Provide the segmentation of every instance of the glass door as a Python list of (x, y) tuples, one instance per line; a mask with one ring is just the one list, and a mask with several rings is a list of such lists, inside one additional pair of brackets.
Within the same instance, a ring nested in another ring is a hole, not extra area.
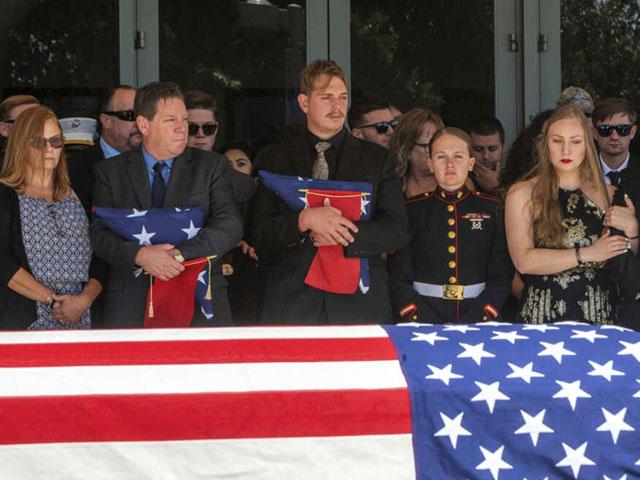
[(75, 2), (50, 2), (38, 0), (3, 0), (0, 18), (0, 64), (3, 72), (0, 76), (0, 99), (16, 94), (32, 94), (54, 109), (59, 116), (94, 116), (97, 109), (96, 96), (101, 89), (119, 83), (120, 70), (119, 55), (119, 0), (95, 0), (83, 3), (81, 8)]
[(298, 73), (306, 66), (307, 24), (306, 1), (276, 0), (267, 1), (203, 0), (195, 2), (177, 2), (170, 0), (159, 0), (159, 79), (177, 82), (184, 90), (197, 89), (213, 95), (217, 102), (220, 131), (216, 140), (216, 148), (236, 142), (245, 142), (257, 149), (274, 140), (299, 113), (296, 101), (298, 90)]
[(495, 114), (494, 63), (494, 0), (480, 0), (472, 2), (461, 0), (380, 0), (375, 2), (351, 1), (351, 68), (353, 96), (374, 96), (387, 100), (404, 111), (417, 106), (428, 106), (441, 114), (447, 124), (462, 126), (470, 119), (481, 114)]

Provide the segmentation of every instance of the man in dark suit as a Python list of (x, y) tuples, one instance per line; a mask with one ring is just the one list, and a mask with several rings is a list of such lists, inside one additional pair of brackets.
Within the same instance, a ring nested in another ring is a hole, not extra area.
[[(599, 149), (601, 167), (607, 183), (617, 187), (613, 201), (614, 207), (609, 208), (605, 217), (606, 225), (613, 225), (612, 218), (616, 218), (616, 209), (628, 207), (624, 195), (628, 196), (634, 204), (637, 218), (640, 222), (640, 159), (630, 153), (629, 147), (637, 132), (637, 113), (630, 102), (621, 98), (606, 98), (596, 104), (592, 118), (594, 126), (593, 135)], [(620, 267), (613, 270), (619, 275), (621, 282), (625, 285), (622, 312), (622, 324), (639, 330), (640, 305), (633, 287), (640, 277), (640, 262), (636, 255), (635, 259), (620, 257)], [(622, 231), (630, 240), (637, 239), (637, 232)], [(617, 217), (624, 213), (622, 210), (618, 210)], [(634, 254), (630, 252), (627, 256)]]
[[(262, 321), (271, 324), (331, 324), (386, 323), (392, 320), (387, 275), (383, 255), (405, 246), (409, 242), (408, 223), (399, 179), (395, 173), (395, 159), (384, 147), (350, 136), (344, 127), (348, 103), (346, 79), (343, 71), (335, 62), (316, 60), (306, 67), (300, 75), (301, 92), (298, 97), (299, 106), (306, 115), (306, 132), (299, 137), (272, 147), (257, 161), (261, 169), (280, 174), (322, 179), (369, 182), (373, 187), (371, 220), (352, 222), (342, 216), (339, 210), (327, 205), (298, 212), (290, 210), (277, 196), (260, 183), (252, 207), (254, 245), (265, 274), (266, 287)], [(359, 290), (353, 294), (334, 294), (305, 285), (305, 278), (318, 247), (325, 245), (343, 245), (346, 258), (369, 258), (371, 288), (365, 293)]]
[[(599, 148), (601, 167), (607, 183), (620, 187), (622, 174), (625, 170), (640, 171), (640, 160), (630, 155), (629, 146), (637, 131), (636, 120), (638, 115), (630, 102), (621, 98), (606, 98), (597, 103), (592, 115), (593, 126), (593, 136)], [(633, 190), (640, 190), (640, 184), (626, 185)]]
[(100, 161), (128, 152), (139, 146), (142, 138), (136, 124), (133, 109), (136, 89), (126, 85), (119, 85), (105, 91), (103, 95), (98, 99), (100, 111), (98, 122), (100, 136), (93, 146), (80, 150), (68, 156), (68, 167), (71, 185), (89, 215), (91, 209), (94, 183), (93, 172), (94, 165)]
[[(95, 253), (110, 266), (104, 301), (104, 325), (111, 328), (143, 326), (149, 281), (145, 274), (135, 278), (133, 271), (138, 265), (154, 277), (167, 280), (179, 275), (184, 269), (179, 260), (216, 255), (220, 258), (237, 244), (242, 234), (242, 223), (225, 174), (227, 167), (226, 159), (218, 154), (187, 148), (187, 113), (182, 93), (176, 84), (155, 82), (142, 87), (137, 93), (134, 107), (137, 125), (142, 135), (142, 146), (129, 152), (101, 162), (95, 166), (94, 205), (98, 207), (133, 208), (141, 210), (172, 207), (182, 208), (201, 207), (204, 214), (204, 227), (193, 237), (179, 245), (179, 250), (173, 245), (141, 245), (136, 242), (122, 240), (96, 219), (90, 229)], [(229, 325), (231, 321), (225, 282), (220, 272), (219, 265), (215, 262), (212, 276), (214, 315), (212, 319), (206, 319), (199, 311), (194, 314), (192, 325)]]

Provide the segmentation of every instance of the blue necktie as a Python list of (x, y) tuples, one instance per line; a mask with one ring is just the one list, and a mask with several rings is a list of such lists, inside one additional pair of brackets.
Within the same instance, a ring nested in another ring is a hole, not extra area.
[(165, 183), (162, 174), (163, 169), (168, 167), (164, 161), (158, 161), (153, 167), (154, 172), (152, 186), (151, 190), (152, 204), (152, 208), (161, 208), (163, 207), (166, 189)]

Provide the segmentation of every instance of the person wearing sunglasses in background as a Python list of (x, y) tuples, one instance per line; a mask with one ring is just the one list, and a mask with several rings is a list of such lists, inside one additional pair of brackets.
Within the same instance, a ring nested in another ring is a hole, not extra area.
[(592, 118), (593, 124), (593, 136), (599, 148), (599, 159), (606, 183), (618, 187), (624, 183), (626, 188), (630, 190), (640, 190), (640, 182), (633, 185), (627, 185), (633, 178), (637, 183), (640, 172), (640, 160), (630, 155), (629, 146), (637, 131), (636, 121), (637, 115), (630, 102), (620, 98), (608, 98), (598, 102), (594, 110)]
[(140, 145), (142, 138), (136, 125), (133, 110), (136, 89), (126, 85), (120, 85), (105, 90), (98, 100), (100, 111), (98, 122), (98, 129), (99, 137), (91, 147), (75, 152), (69, 156), (68, 161), (69, 175), (72, 188), (76, 192), (88, 215), (91, 211), (94, 184), (93, 167), (98, 162), (132, 150)]
[[(607, 209), (605, 221), (608, 226), (630, 215), (628, 205), (630, 199), (636, 214), (636, 219), (640, 222), (640, 159), (629, 152), (629, 147), (637, 131), (636, 121), (637, 113), (630, 102), (621, 98), (607, 98), (598, 102), (593, 112), (593, 136), (599, 148), (600, 165), (607, 183), (614, 187), (612, 206)], [(627, 289), (628, 282), (638, 281), (632, 279), (638, 277), (637, 255), (635, 259), (627, 259), (621, 262), (617, 270), (623, 284), (623, 298), (621, 312), (621, 324), (634, 328), (639, 328), (637, 319), (640, 314), (640, 304), (635, 297), (635, 288)], [(627, 231), (614, 231), (627, 235)]]
[[(188, 115), (188, 137), (187, 146), (198, 149), (211, 152), (215, 144), (218, 127), (216, 101), (210, 94), (197, 90), (185, 91), (185, 103)], [(230, 168), (226, 170), (226, 175), (234, 193), (237, 204), (244, 216), (255, 191), (255, 184), (251, 177), (242, 173), (235, 168), (234, 163), (227, 158), (228, 163)]]
[(443, 121), (439, 115), (428, 109), (414, 108), (403, 115), (395, 131), (390, 147), (397, 160), (396, 171), (402, 182), (405, 199), (419, 194), (435, 190), (437, 183), (432, 171), (428, 165), (429, 156), (429, 143), (436, 132), (444, 127)]
[(30, 95), (14, 95), (4, 99), (0, 104), (0, 168), (2, 165), (5, 144), (12, 130), (12, 128), (18, 116), (23, 112), (31, 108), (40, 104), (37, 98)]
[(25, 329), (78, 329), (91, 327), (90, 307), (102, 289), (101, 283), (90, 274), (92, 250), (89, 238), (89, 224), (80, 202), (71, 188), (63, 152), (64, 140), (59, 122), (54, 113), (44, 106), (35, 106), (19, 116), (9, 139), (4, 163), (0, 176), (0, 329), (20, 330)]
[[(257, 318), (256, 309), (252, 310), (252, 314), (248, 317), (241, 308), (243, 302), (238, 300), (238, 291), (245, 291), (245, 285), (251, 283), (253, 279), (247, 277), (255, 273), (257, 257), (253, 248), (244, 238), (238, 244), (236, 248), (226, 254), (221, 263), (222, 273), (229, 285), (228, 290), (231, 312), (235, 322), (246, 324)], [(212, 152), (215, 142), (219, 124), (217, 118), (218, 113), (215, 99), (207, 93), (197, 90), (186, 91), (184, 96), (188, 117), (188, 137), (187, 146), (197, 149)], [(239, 170), (229, 155), (225, 154), (225, 158), (229, 166), (225, 173), (232, 190), (236, 204), (245, 222), (251, 200), (255, 192), (255, 183), (252, 176)], [(253, 303), (252, 299), (248, 299), (245, 303)], [(249, 160), (249, 173), (251, 169), (251, 164)]]
[(348, 122), (353, 136), (357, 138), (375, 143), (389, 149), (394, 130), (400, 121), (394, 118), (388, 103), (376, 100), (369, 99), (359, 101), (353, 104), (348, 116)]

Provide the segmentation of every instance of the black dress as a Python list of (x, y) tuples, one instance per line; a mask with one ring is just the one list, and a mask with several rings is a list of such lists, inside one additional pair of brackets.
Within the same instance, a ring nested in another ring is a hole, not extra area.
[[(620, 303), (618, 288), (613, 281), (609, 270), (605, 268), (606, 262), (593, 262), (558, 273), (550, 275), (523, 275), (524, 285), (518, 321), (537, 324), (559, 321), (583, 321), (595, 324), (610, 324), (616, 322)], [(568, 191), (560, 189), (559, 204), (566, 228), (562, 248), (570, 249), (577, 246), (586, 247), (596, 242), (603, 230), (604, 212), (579, 190)], [(536, 242), (535, 248), (550, 248), (546, 245)]]

